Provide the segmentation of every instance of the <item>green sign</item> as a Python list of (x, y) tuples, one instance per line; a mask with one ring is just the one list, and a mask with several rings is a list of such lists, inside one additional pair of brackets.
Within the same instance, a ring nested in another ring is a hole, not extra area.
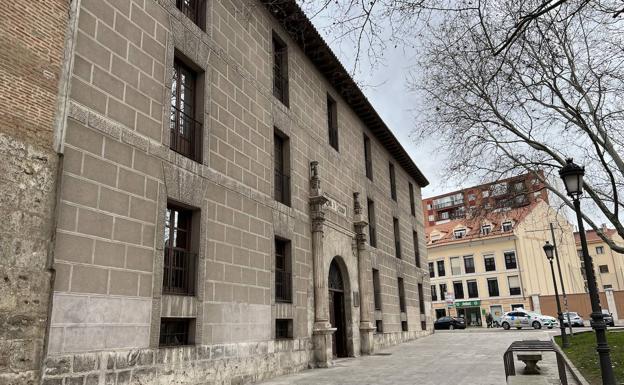
[(479, 300), (459, 301), (456, 300), (454, 304), (456, 308), (476, 307), (478, 307), (481, 305), (481, 301)]

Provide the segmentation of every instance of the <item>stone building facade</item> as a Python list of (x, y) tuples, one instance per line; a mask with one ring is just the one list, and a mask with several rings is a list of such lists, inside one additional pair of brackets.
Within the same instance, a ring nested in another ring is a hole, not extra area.
[(290, 1), (74, 0), (75, 16), (69, 19), (67, 59), (70, 88), (56, 134), (63, 161), (60, 168), (53, 266), (55, 273), (43, 380), (46, 384), (204, 383), (243, 383), (311, 367), (329, 367), (334, 357), (370, 354), (374, 349), (431, 333), (430, 301), (420, 189), (428, 183), (296, 4)]

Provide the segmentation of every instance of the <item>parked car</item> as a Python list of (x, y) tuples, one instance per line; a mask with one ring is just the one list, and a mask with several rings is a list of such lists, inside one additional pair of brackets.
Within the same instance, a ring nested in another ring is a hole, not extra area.
[(463, 318), (459, 318), (455, 317), (446, 316), (438, 319), (434, 322), (434, 329), (438, 330), (442, 330), (465, 329), (466, 327), (465, 321)]
[(606, 325), (609, 326), (615, 326), (614, 323), (614, 319), (612, 313), (609, 312), (609, 310), (603, 309), (602, 310), (603, 318)]
[(568, 316), (569, 314), (570, 323), (573, 327), (577, 326), (582, 327), (584, 326), (584, 321), (582, 317), (576, 312), (564, 312), (563, 315), (563, 320), (564, 326), (569, 326), (568, 321)]
[(527, 328), (540, 329), (543, 327), (551, 328), (560, 326), (556, 318), (550, 316), (546, 316), (538, 313), (524, 310), (519, 308), (504, 314), (501, 318), (501, 325), (506, 331), (513, 327), (517, 329)]

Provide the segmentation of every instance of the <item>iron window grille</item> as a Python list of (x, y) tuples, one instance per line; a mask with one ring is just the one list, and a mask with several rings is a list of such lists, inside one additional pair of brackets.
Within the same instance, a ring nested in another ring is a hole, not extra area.
[(411, 182), (408, 182), (410, 199), (410, 203), (411, 215), (414, 216), (416, 215), (415, 204), (414, 190), (413, 186)]
[(395, 170), (394, 166), (391, 162), (389, 165), (389, 174), (390, 182), (391, 194), (391, 198), (395, 201), (397, 201), (396, 182)]
[(397, 218), (393, 218), (393, 224), (395, 243), (395, 257), (401, 259), (401, 250), (400, 235), (400, 231), (399, 222)]
[(414, 247), (415, 259), (415, 263), (416, 267), (421, 267), (420, 255), (419, 250), (419, 246), (418, 233), (415, 231), (413, 231), (413, 239)]
[(374, 302), (375, 310), (382, 310), (382, 304), (381, 289), (380, 282), (379, 271), (375, 269), (373, 269), (373, 278), (374, 298)]
[(286, 44), (274, 34), (272, 39), (273, 49), (273, 93), (275, 97), (288, 107), (289, 103), (288, 96), (288, 53)]
[(203, 30), (205, 30), (205, 15), (206, 11), (205, 7), (206, 1), (204, 0), (176, 0), (176, 7), (187, 17)]
[(329, 139), (329, 144), (337, 151), (339, 151), (338, 124), (337, 123), (337, 103), (327, 94), (327, 115)]
[(183, 318), (161, 318), (159, 342), (159, 346), (163, 347), (170, 346), (182, 346), (190, 344), (190, 326), (193, 319)]
[(193, 212), (173, 205), (168, 205), (165, 219), (164, 252), (163, 294), (183, 295), (194, 296), (196, 264), (197, 254), (190, 252), (191, 234), (191, 223)]
[(372, 155), (371, 148), (371, 142), (369, 137), (365, 135), (364, 136), (364, 149), (365, 163), (365, 167), (366, 177), (371, 180), (373, 179)]
[(423, 285), (419, 283), (417, 286), (418, 289), (419, 305), (420, 314), (425, 314), (425, 305), (424, 298)]
[(196, 107), (196, 82), (197, 74), (178, 59), (174, 60), (171, 103), (170, 126), (170, 148), (174, 151), (179, 153), (193, 160), (201, 162), (202, 124), (194, 118), (197, 114)]
[(506, 252), (504, 253), (506, 269), (515, 269), (517, 268), (517, 264), (515, 252)]
[(376, 224), (375, 213), (374, 202), (368, 198), (367, 203), (368, 218), (369, 238), (369, 242), (371, 247), (377, 247), (376, 230)]
[(290, 199), (291, 195), (290, 190), (290, 178), (287, 172), (287, 165), (288, 161), (287, 156), (287, 152), (288, 140), (277, 133), (274, 136), (274, 196), (275, 200), (284, 204), (290, 207)]
[(276, 239), (275, 242), (275, 291), (276, 301), (290, 303), (292, 302), (292, 277), (288, 252), (289, 242), (287, 241)]
[(402, 312), (406, 312), (406, 305), (405, 296), (404, 283), (403, 278), (398, 278), (398, 285), (399, 299), (400, 311)]
[(496, 278), (490, 278), (487, 280), (488, 286), (488, 290), (490, 298), (491, 297), (495, 297), (499, 296), (499, 291), (498, 282)]

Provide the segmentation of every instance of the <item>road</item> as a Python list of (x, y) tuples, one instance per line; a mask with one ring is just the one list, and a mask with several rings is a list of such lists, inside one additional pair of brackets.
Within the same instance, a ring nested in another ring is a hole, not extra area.
[[(383, 350), (376, 355), (338, 360), (333, 368), (308, 370), (292, 375), (284, 376), (260, 383), (264, 385), (361, 385), (365, 384), (376, 385), (410, 385), (415, 384), (448, 385), (498, 385), (505, 384), (505, 376), (502, 355), (511, 342), (524, 339), (546, 339), (555, 331), (532, 330), (517, 330), (505, 331), (501, 329), (482, 329), (461, 331), (438, 331), (433, 335)], [(554, 353), (544, 353), (543, 367), (546, 372), (554, 374), (555, 368), (549, 365), (554, 362)], [(524, 366), (520, 363), (518, 369)]]

